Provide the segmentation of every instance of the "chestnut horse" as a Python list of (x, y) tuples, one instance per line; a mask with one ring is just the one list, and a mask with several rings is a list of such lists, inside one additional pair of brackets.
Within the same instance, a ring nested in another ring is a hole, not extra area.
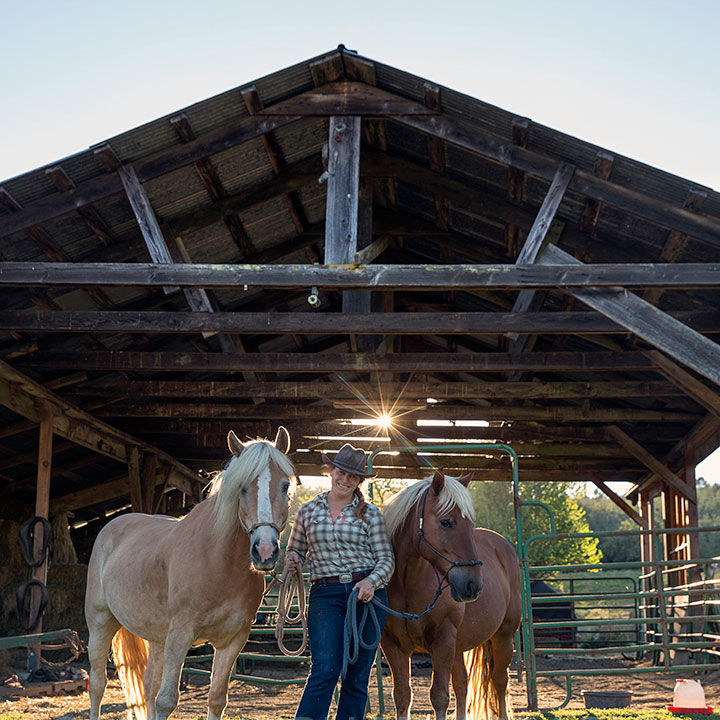
[(227, 441), (233, 456), (223, 471), (212, 480), (210, 495), (180, 520), (165, 516), (130, 513), (114, 519), (98, 534), (89, 563), (85, 610), (89, 632), (88, 653), (91, 665), (89, 684), (91, 720), (98, 720), (107, 680), (106, 665), (111, 644), (129, 707), (139, 720), (166, 720), (178, 704), (180, 675), (187, 652), (194, 643), (208, 641), (215, 649), (208, 703), (208, 720), (220, 720), (227, 704), (228, 681), (236, 659), (245, 644), (264, 591), (263, 571), (273, 569), (279, 554), (279, 538), (288, 516), (288, 493), (295, 470), (286, 454), (290, 441), (287, 431), (281, 426), (273, 443), (260, 439), (242, 443), (231, 430)]
[[(521, 619), (520, 573), (516, 552), (508, 541), (493, 531), (474, 528), (474, 508), (467, 486), (472, 474), (455, 479), (436, 472), (434, 477), (418, 482), (395, 495), (384, 507), (383, 514), (396, 556), (396, 569), (387, 587), (388, 601), (393, 610), (422, 616), (418, 620), (389, 616), (382, 635), (381, 647), (392, 671), (394, 700), (398, 720), (409, 719), (411, 702), (410, 675), (410, 655), (416, 649), (428, 651), (432, 657), (433, 673), (430, 697), (437, 720), (446, 718), (450, 698), (449, 685), (451, 677), (456, 700), (456, 719), (491, 717), (507, 718), (512, 711), (507, 698), (508, 669), (513, 653), (513, 638)], [(432, 609), (423, 613), (441, 588)]]

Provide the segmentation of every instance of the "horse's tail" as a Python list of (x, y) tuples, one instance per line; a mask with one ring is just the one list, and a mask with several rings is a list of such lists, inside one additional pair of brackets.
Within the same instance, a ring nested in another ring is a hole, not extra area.
[(143, 676), (148, 663), (149, 647), (147, 642), (122, 626), (114, 637), (112, 643), (113, 657), (125, 696), (128, 710), (128, 716), (131, 720), (134, 713), (136, 720), (147, 720), (147, 709), (144, 695)]
[[(479, 720), (483, 718), (496, 718), (500, 716), (501, 706), (501, 700), (492, 681), (492, 675), (494, 667), (492, 644), (488, 641), (481, 645), (476, 647), (464, 653), (464, 660), (468, 678), (466, 713), (468, 720)], [(505, 701), (507, 717), (512, 720), (512, 708), (507, 691)]]

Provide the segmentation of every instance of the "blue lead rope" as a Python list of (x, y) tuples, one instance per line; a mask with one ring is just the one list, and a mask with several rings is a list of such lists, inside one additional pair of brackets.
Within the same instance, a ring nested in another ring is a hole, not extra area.
[[(344, 680), (349, 665), (357, 661), (361, 649), (376, 649), (379, 644), (382, 630), (377, 615), (376, 607), (392, 615), (409, 620), (417, 620), (432, 610), (444, 587), (440, 587), (427, 607), (419, 614), (395, 611), (374, 596), (369, 603), (363, 603), (362, 612), (358, 623), (357, 599), (358, 590), (354, 589), (348, 598), (344, 625), (343, 663), (340, 677)], [(366, 643), (362, 637), (369, 617), (375, 628), (375, 636), (372, 642)]]

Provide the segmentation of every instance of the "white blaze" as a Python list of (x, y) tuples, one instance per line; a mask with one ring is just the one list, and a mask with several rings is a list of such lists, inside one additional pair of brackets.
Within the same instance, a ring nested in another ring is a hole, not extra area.
[[(257, 489), (257, 523), (273, 523), (272, 506), (270, 495), (271, 474), (269, 466), (258, 476)], [(275, 550), (278, 539), (276, 531), (271, 527), (267, 525), (263, 525), (255, 530), (250, 542), (258, 541), (258, 550), (260, 558), (264, 560), (272, 556)]]

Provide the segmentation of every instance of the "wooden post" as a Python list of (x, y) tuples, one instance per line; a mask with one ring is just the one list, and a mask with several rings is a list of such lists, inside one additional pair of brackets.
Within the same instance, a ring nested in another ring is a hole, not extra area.
[(127, 455), (128, 459), (128, 469), (129, 491), (131, 502), (133, 512), (144, 512), (142, 485), (140, 473), (140, 456), (138, 446), (129, 446)]
[(328, 176), (324, 263), (328, 265), (337, 264), (352, 264), (357, 249), (358, 231), (360, 134), (361, 120), (360, 116), (331, 116), (328, 150)]
[[(36, 497), (35, 516), (49, 520), (50, 487), (52, 464), (53, 418), (53, 406), (46, 402), (39, 400), (37, 407), (40, 424), (38, 451)], [(39, 557), (46, 540), (49, 544), (49, 538), (45, 538), (45, 529), (41, 524), (35, 524), (33, 555)], [(47, 554), (41, 564), (33, 569), (33, 579), (46, 585), (47, 581), (48, 559)], [(39, 590), (33, 590), (31, 598), (31, 617), (35, 616), (40, 607), (41, 597)], [(35, 655), (36, 661), (36, 667), (40, 667), (41, 657), (40, 645), (31, 648)], [(30, 631), (34, 634), (42, 632), (42, 617), (39, 617), (37, 623)]]

